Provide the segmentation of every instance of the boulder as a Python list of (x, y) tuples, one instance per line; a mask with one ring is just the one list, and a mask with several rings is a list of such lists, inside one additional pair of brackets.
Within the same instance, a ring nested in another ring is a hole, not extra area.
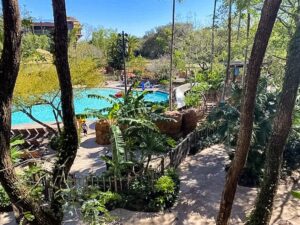
[(156, 124), (159, 129), (161, 133), (166, 134), (171, 136), (175, 136), (179, 135), (181, 131), (182, 121), (182, 115), (180, 112), (176, 111), (169, 111), (165, 113), (165, 116), (174, 120), (167, 120), (157, 121)]
[(188, 109), (183, 111), (182, 122), (182, 130), (184, 134), (185, 135), (193, 131), (197, 126), (198, 121), (198, 117), (197, 110), (192, 108)]
[(106, 120), (101, 120), (97, 122), (96, 122), (95, 126), (96, 136), (96, 143), (100, 145), (109, 145), (111, 143), (110, 140), (110, 129), (109, 122)]

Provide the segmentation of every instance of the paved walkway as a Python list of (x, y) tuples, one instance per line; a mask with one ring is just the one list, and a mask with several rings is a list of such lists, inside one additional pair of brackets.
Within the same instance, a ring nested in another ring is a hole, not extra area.
[[(224, 163), (228, 158), (223, 146), (217, 145), (210, 148), (206, 149), (194, 156), (189, 156), (180, 167), (181, 191), (178, 204), (171, 209), (170, 212), (160, 213), (150, 213), (132, 212), (127, 210), (121, 209), (114, 210), (113, 214), (119, 216), (121, 225), (210, 225), (215, 225), (215, 218), (219, 209), (219, 203), (225, 179)], [(275, 205), (271, 224), (279, 224), (280, 220), (289, 220), (293, 225), (300, 225), (300, 202), (290, 196), (290, 189), (300, 187), (300, 184), (288, 183), (290, 184), (281, 184), (279, 188), (278, 194), (275, 200)], [(258, 190), (254, 188), (238, 187), (237, 193), (233, 208), (230, 224), (235, 225), (242, 224), (252, 207)]]
[[(122, 209), (115, 209), (112, 213), (120, 218), (120, 224), (125, 225), (214, 225), (216, 216), (219, 208), (219, 202), (225, 179), (224, 164), (228, 159), (224, 147), (220, 145), (216, 145), (206, 149), (194, 156), (190, 156), (184, 161), (180, 167), (181, 191), (177, 205), (169, 211), (162, 213), (152, 213), (134, 212)], [(300, 202), (289, 195), (292, 189), (300, 189), (300, 183), (289, 182), (280, 184), (277, 196), (276, 196), (274, 209), (271, 224), (277, 225), (286, 219), (294, 225), (300, 225)], [(83, 145), (78, 152), (79, 158), (77, 158), (71, 171), (83, 172), (101, 170), (103, 165), (98, 159), (98, 154), (103, 154), (103, 148), (95, 147), (93, 139), (89, 136), (83, 139)], [(257, 188), (238, 187), (235, 202), (233, 207), (232, 216), (230, 223), (232, 225), (241, 225), (253, 206), (257, 192)], [(10, 217), (6, 214), (0, 214), (0, 224), (9, 224)], [(75, 220), (66, 224), (70, 225), (78, 225), (83, 223)], [(86, 163), (78, 162), (85, 159)]]

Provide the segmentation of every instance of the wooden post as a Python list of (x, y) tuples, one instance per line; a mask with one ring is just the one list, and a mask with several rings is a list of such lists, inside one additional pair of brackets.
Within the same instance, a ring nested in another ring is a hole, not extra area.
[(120, 187), (120, 191), (122, 191), (123, 190), (122, 185), (122, 179), (123, 178), (119, 177)]

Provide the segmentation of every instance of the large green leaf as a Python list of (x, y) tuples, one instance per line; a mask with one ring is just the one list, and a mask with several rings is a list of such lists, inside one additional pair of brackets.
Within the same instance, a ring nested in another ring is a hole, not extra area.
[(296, 198), (300, 199), (300, 191), (292, 191), (291, 194)]

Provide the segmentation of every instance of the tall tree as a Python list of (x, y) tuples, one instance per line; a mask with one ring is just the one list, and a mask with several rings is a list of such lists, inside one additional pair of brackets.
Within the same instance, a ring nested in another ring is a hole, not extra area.
[(50, 214), (43, 212), (39, 204), (30, 199), (27, 191), (25, 188), (21, 187), (14, 170), (10, 155), (10, 142), (11, 120), (12, 101), (14, 89), (19, 70), (21, 52), (20, 44), (21, 46), (21, 22), (18, 1), (16, 0), (3, 0), (2, 3), (4, 30), (4, 38), (3, 49), (0, 66), (0, 116), (0, 180), (3, 187), (8, 194), (12, 203), (17, 207), (21, 214), (24, 212), (31, 212), (34, 216), (34, 220), (31, 224), (39, 224), (37, 225), (48, 224), (53, 225), (58, 223), (53, 223), (54, 218)]
[(246, 77), (247, 71), (247, 65), (248, 55), (249, 43), (250, 31), (251, 19), (251, 15), (249, 11), (249, 8), (247, 11), (247, 20), (246, 37), (246, 45), (245, 49), (244, 66), (244, 73), (242, 77), (242, 85), (244, 88), (245, 75)]
[(225, 100), (226, 93), (228, 84), (230, 77), (230, 69), (231, 55), (231, 51), (232, 27), (232, 0), (229, 0), (228, 3), (228, 9), (229, 7), (228, 14), (228, 32), (227, 53), (227, 57), (226, 74), (225, 81), (221, 98), (221, 102)]
[(173, 76), (173, 70), (174, 68), (173, 63), (173, 59), (174, 53), (173, 55), (174, 50), (174, 46), (175, 26), (175, 14), (176, 0), (173, 0), (172, 13), (172, 26), (171, 37), (170, 54), (170, 69), (169, 86), (169, 109), (172, 110), (173, 108), (173, 80), (172, 82)]
[(68, 32), (66, 10), (65, 0), (52, 0), (54, 20), (55, 27), (54, 34), (54, 41), (55, 45), (54, 47), (55, 63), (61, 90), (61, 95), (62, 111), (64, 130), (62, 148), (58, 154), (53, 173), (53, 190), (55, 194), (51, 204), (51, 207), (55, 215), (60, 221), (63, 219), (62, 204), (62, 197), (60, 193), (61, 189), (65, 188), (67, 178), (68, 174), (76, 156), (78, 145), (78, 136), (73, 101), (73, 92), (68, 57)]
[(281, 0), (265, 0), (263, 6), (261, 16), (255, 37), (245, 81), (245, 87), (243, 91), (243, 95), (241, 109), (240, 127), (238, 135), (237, 146), (234, 158), (227, 174), (224, 189), (222, 195), (220, 206), (220, 209), (217, 220), (217, 225), (227, 225), (231, 212), (233, 202), (236, 191), (238, 179), (245, 164), (249, 150), (250, 143), (253, 126), (253, 116), (257, 86), (260, 75), (261, 67), (267, 47), (281, 2)]
[(214, 0), (213, 19), (212, 17), (212, 35), (211, 39), (212, 37), (211, 50), (211, 61), (210, 59), (211, 67), (211, 72), (213, 69), (213, 65), (215, 50), (215, 36), (216, 20), (216, 15), (217, 1), (219, 0)]
[(289, 46), (285, 77), (277, 111), (273, 123), (273, 130), (271, 135), (266, 153), (266, 160), (263, 181), (260, 192), (257, 199), (254, 210), (247, 225), (268, 225), (271, 218), (274, 198), (276, 194), (278, 186), (278, 182), (280, 178), (280, 174), (282, 162), (282, 158), (285, 144), (292, 124), (292, 116), (297, 96), (300, 79), (300, 21), (299, 21), (294, 35), (290, 42), (290, 46)]

